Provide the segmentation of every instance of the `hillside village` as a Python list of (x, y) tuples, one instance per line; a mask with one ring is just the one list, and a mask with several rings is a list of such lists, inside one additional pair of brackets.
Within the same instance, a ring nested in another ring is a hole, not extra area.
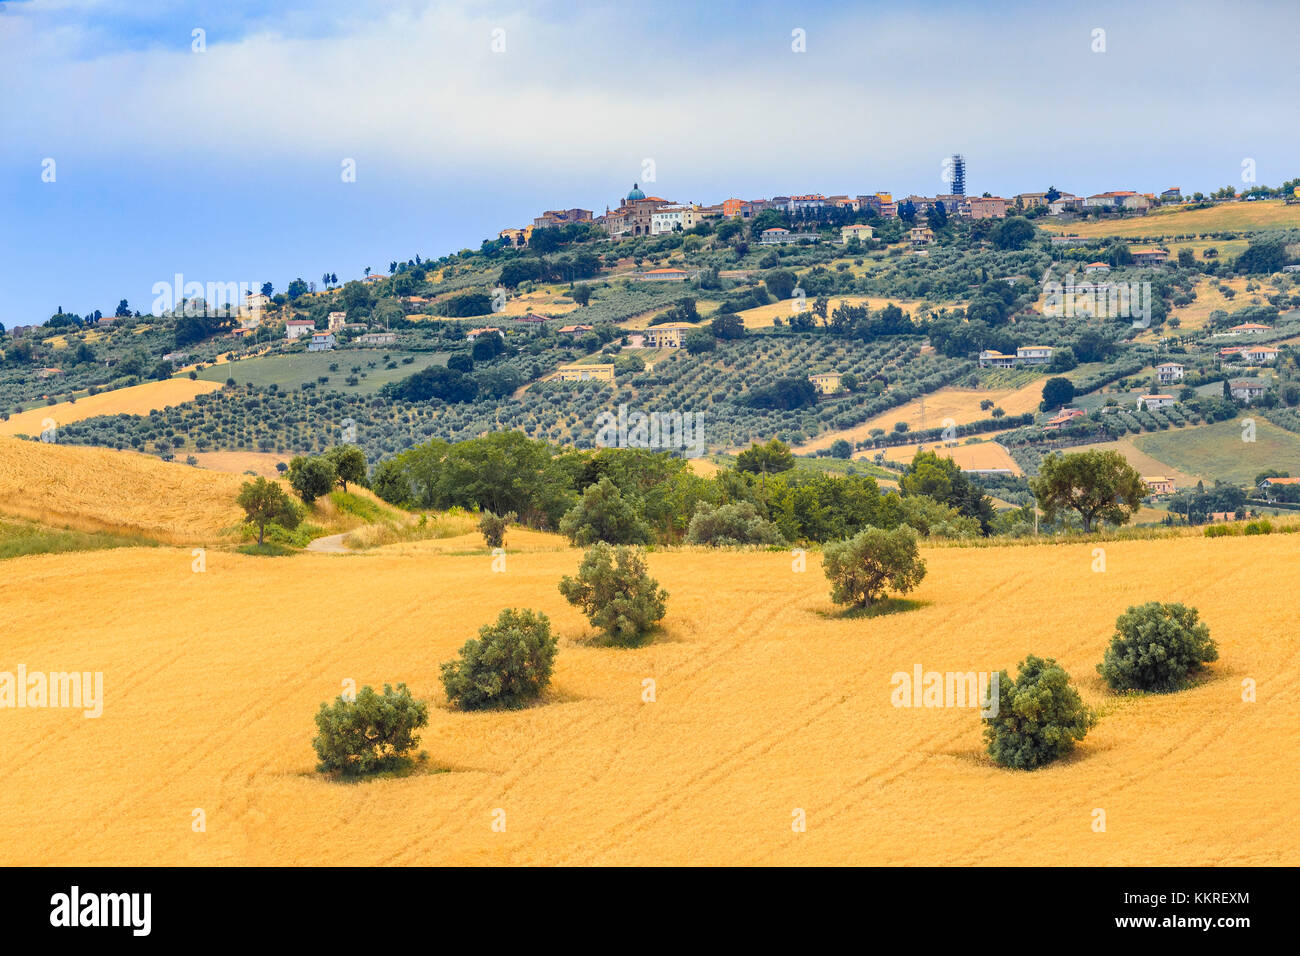
[[(1116, 190), (1082, 197), (1055, 188), (1003, 197), (967, 195), (965, 159), (953, 156), (951, 193), (925, 196), (803, 194), (702, 205), (649, 196), (637, 185), (599, 216), (583, 208), (549, 210), (473, 250), (431, 261), (418, 256), (342, 284), (332, 272), (278, 294), (269, 282), (231, 302), (228, 289), (197, 289), (161, 315), (143, 314), (123, 300), (113, 315), (58, 313), (43, 325), (14, 326), (1, 341), (0, 428), (12, 434), (135, 449), (194, 463), (215, 453), (288, 457), (327, 448), (348, 419), (371, 460), (381, 460), (430, 435), (459, 440), (495, 428), (517, 428), (534, 437), (589, 447), (603, 406), (619, 404), (701, 414), (708, 423), (708, 453), (721, 463), (751, 442), (780, 439), (820, 468), (838, 460), (890, 483), (915, 449), (940, 448), (1015, 508), (1029, 503), (1026, 483), (1046, 454), (1072, 447), (1143, 447), (1168, 430), (1201, 436), (1257, 408), (1273, 434), (1300, 435), (1300, 393), (1295, 346), (1300, 340), (1300, 186), (1260, 187), (1242, 195)], [(1148, 480), (1151, 517), (1174, 522), (1276, 506), (1290, 491), (1254, 479), (1300, 472), (1300, 459), (1280, 454), (1228, 475), (1175, 454)], [(168, 380), (196, 388), (190, 399), (151, 409), (147, 416), (81, 414), (114, 393)], [(1277, 228), (1229, 227), (1247, 207), (1267, 212)], [(1219, 501), (1206, 488), (1230, 478), (1240, 492)], [(240, 411), (254, 395), (260, 412), (255, 435)]]

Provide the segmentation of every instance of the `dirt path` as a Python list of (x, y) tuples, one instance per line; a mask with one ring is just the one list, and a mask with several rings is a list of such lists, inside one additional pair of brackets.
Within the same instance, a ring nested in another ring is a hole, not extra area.
[(351, 553), (343, 544), (344, 533), (320, 537), (309, 542), (306, 548), (307, 551), (322, 553)]

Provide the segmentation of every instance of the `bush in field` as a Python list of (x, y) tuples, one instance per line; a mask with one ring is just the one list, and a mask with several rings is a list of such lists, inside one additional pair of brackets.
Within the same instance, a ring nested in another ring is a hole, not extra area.
[(783, 544), (784, 540), (775, 525), (762, 517), (752, 503), (744, 501), (716, 506), (703, 502), (698, 503), (687, 530), (687, 540), (694, 545), (726, 546)]
[(1096, 722), (1096, 714), (1082, 702), (1066, 671), (1053, 660), (1029, 655), (1019, 666), (1019, 675), (1014, 682), (1004, 670), (998, 674), (998, 697), (996, 713), (988, 718), (983, 732), (989, 755), (1001, 766), (1027, 770), (1034, 769), (1067, 754)]
[(1130, 608), (1117, 619), (1115, 632), (1102, 662), (1097, 665), (1098, 672), (1113, 690), (1142, 690), (1156, 692), (1169, 692), (1184, 688), (1204, 664), (1218, 659), (1217, 643), (1210, 637), (1208, 626), (1198, 620), (1198, 611), (1178, 603), (1151, 602)]
[(916, 532), (907, 525), (894, 529), (868, 527), (849, 539), (825, 545), (823, 556), (823, 569), (832, 585), (831, 600), (852, 607), (866, 607), (883, 597), (889, 589), (905, 594), (916, 587), (926, 574), (925, 561), (919, 557)]
[(470, 640), (462, 647), (460, 660), (442, 663), (441, 679), (451, 705), (466, 710), (494, 706), (518, 706), (538, 696), (549, 683), (559, 642), (551, 633), (550, 622), (545, 614), (524, 609), (507, 609), (501, 611), (496, 622), (480, 628), (478, 640)]
[(574, 506), (560, 521), (559, 529), (576, 545), (587, 546), (599, 541), (617, 544), (648, 544), (651, 538), (650, 530), (631, 502), (622, 497), (617, 486), (606, 476), (587, 488)]
[(497, 515), (488, 510), (484, 510), (480, 515), (478, 526), (487, 546), (492, 549), (503, 547), (505, 533), (509, 525), (517, 519), (517, 514), (512, 511), (502, 515)]
[(620, 546), (616, 547), (600, 542), (588, 549), (575, 577), (564, 576), (559, 585), (560, 593), (572, 604), (578, 607), (593, 625), (603, 630), (619, 643), (633, 644), (651, 630), (665, 615), (667, 594), (647, 573), (643, 553), (637, 548)]
[(413, 698), (404, 683), (394, 689), (386, 683), (382, 695), (366, 685), (351, 702), (340, 696), (331, 707), (323, 703), (315, 718), (319, 733), (312, 742), (320, 761), (317, 769), (322, 772), (340, 771), (346, 774), (370, 773), (398, 766), (408, 761), (420, 738), (414, 732), (428, 724), (428, 705)]

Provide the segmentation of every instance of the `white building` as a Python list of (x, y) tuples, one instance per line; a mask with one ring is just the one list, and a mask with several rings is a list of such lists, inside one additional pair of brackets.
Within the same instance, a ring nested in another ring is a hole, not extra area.
[(1169, 362), (1160, 364), (1155, 367), (1157, 381), (1161, 384), (1169, 384), (1183, 380), (1185, 371), (1184, 366), (1178, 363)]
[(294, 340), (305, 334), (311, 334), (315, 332), (315, 324), (313, 320), (297, 319), (291, 319), (286, 322), (286, 339), (290, 340)]
[(335, 337), (333, 333), (328, 331), (313, 332), (308, 347), (308, 351), (319, 351), (332, 350), (336, 343)]
[(1144, 395), (1139, 397), (1137, 401), (1137, 406), (1139, 410), (1153, 410), (1173, 406), (1176, 402), (1172, 395), (1156, 394), (1158, 395)]

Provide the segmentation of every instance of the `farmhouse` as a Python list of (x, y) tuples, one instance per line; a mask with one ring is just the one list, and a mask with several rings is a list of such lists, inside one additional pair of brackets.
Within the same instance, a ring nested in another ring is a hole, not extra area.
[(1042, 425), (1042, 430), (1057, 430), (1068, 424), (1075, 419), (1085, 416), (1086, 412), (1081, 409), (1069, 408), (1071, 409), (1061, 409), (1059, 413), (1053, 418), (1049, 420)]
[(820, 394), (829, 395), (837, 394), (842, 388), (841, 381), (842, 377), (841, 373), (833, 372), (817, 373), (809, 376), (809, 380)]
[(1228, 329), (1222, 334), (1235, 336), (1240, 335), (1253, 335), (1262, 333), (1270, 330), (1269, 326), (1257, 323), (1243, 323)]
[(1139, 397), (1137, 401), (1137, 406), (1138, 410), (1151, 410), (1173, 406), (1177, 402), (1172, 395), (1157, 394), (1155, 395), (1144, 395)]
[(682, 269), (674, 268), (659, 268), (640, 273), (637, 277), (645, 281), (684, 281), (690, 278), (692, 273)]
[(1263, 396), (1267, 390), (1266, 386), (1257, 382), (1246, 380), (1232, 381), (1229, 386), (1230, 392), (1233, 398), (1248, 404), (1258, 398)]
[(1278, 348), (1270, 346), (1249, 346), (1241, 348), (1237, 356), (1244, 361), (1260, 364), (1270, 363), (1276, 360), (1280, 353)]
[(562, 327), (558, 330), (558, 334), (570, 336), (572, 338), (577, 338), (585, 334), (594, 330), (593, 326), (581, 324), (575, 325), (567, 325)]
[(1175, 479), (1167, 476), (1143, 476), (1141, 480), (1147, 487), (1147, 495), (1153, 497), (1158, 497), (1175, 494), (1176, 489)]
[(979, 367), (984, 368), (990, 367), (997, 368), (1009, 368), (1021, 365), (1040, 365), (1050, 363), (1053, 352), (1053, 347), (1037, 346), (1018, 347), (1015, 355), (1003, 353), (993, 350), (983, 350), (979, 356)]
[(1105, 273), (1110, 271), (1110, 267), (1107, 263), (1101, 262), (1094, 262), (1084, 266), (1084, 271), (1087, 273)]
[(1163, 265), (1168, 261), (1169, 255), (1168, 250), (1157, 248), (1144, 248), (1142, 249), (1132, 249), (1130, 253), (1134, 265)]
[(1035, 346), (1023, 346), (1017, 348), (1016, 358), (1017, 364), (1032, 365), (1047, 364), (1051, 362), (1053, 351), (1053, 347)]
[(993, 350), (982, 350), (979, 355), (979, 368), (1012, 368), (1016, 363), (1016, 356)]
[(873, 238), (873, 228), (868, 225), (862, 225), (851, 225), (842, 227), (841, 232), (841, 242), (845, 244), (849, 243), (852, 239), (856, 238), (860, 240), (869, 240)]
[(913, 246), (921, 246), (929, 244), (933, 238), (933, 233), (931, 229), (927, 227), (922, 226), (920, 227), (913, 227), (910, 231), (910, 241)]
[(53, 367), (46, 367), (38, 370), (36, 374), (38, 379), (46, 379), (63, 374), (61, 369)]
[(644, 330), (646, 348), (680, 348), (684, 341), (685, 335), (697, 327), (688, 323), (667, 323), (662, 325), (651, 326)]
[(332, 350), (336, 343), (335, 337), (333, 333), (328, 331), (313, 332), (308, 347), (308, 351), (321, 351)]
[(305, 334), (309, 334), (315, 332), (315, 324), (313, 320), (301, 319), (291, 319), (286, 322), (286, 339), (290, 340), (294, 340)]
[(1297, 491), (1300, 491), (1300, 477), (1271, 477), (1260, 481), (1258, 487), (1270, 502), (1278, 500), (1293, 501), (1297, 499)]
[(555, 374), (558, 381), (585, 381), (592, 380), (612, 383), (614, 379), (614, 364), (592, 364), (590, 365), (575, 365), (561, 366)]
[(474, 341), (479, 337), (484, 335), (493, 334), (503, 337), (503, 333), (499, 328), (493, 327), (484, 327), (482, 328), (476, 328), (469, 331), (466, 336), (468, 341)]
[(343, 328), (346, 323), (346, 312), (338, 311), (328, 313), (327, 324), (328, 331), (336, 331)]
[(1050, 240), (1053, 247), (1070, 247), (1088, 244), (1089, 240), (1077, 235), (1062, 235), (1055, 236)]
[(772, 227), (762, 231), (760, 238), (760, 243), (779, 243), (789, 241), (790, 230), (780, 227)]
[(1155, 366), (1157, 381), (1161, 384), (1169, 384), (1174, 382), (1181, 381), (1184, 377), (1185, 368), (1180, 363), (1168, 362)]
[(355, 341), (359, 344), (377, 346), (396, 344), (396, 333), (392, 332), (374, 332), (358, 336)]

